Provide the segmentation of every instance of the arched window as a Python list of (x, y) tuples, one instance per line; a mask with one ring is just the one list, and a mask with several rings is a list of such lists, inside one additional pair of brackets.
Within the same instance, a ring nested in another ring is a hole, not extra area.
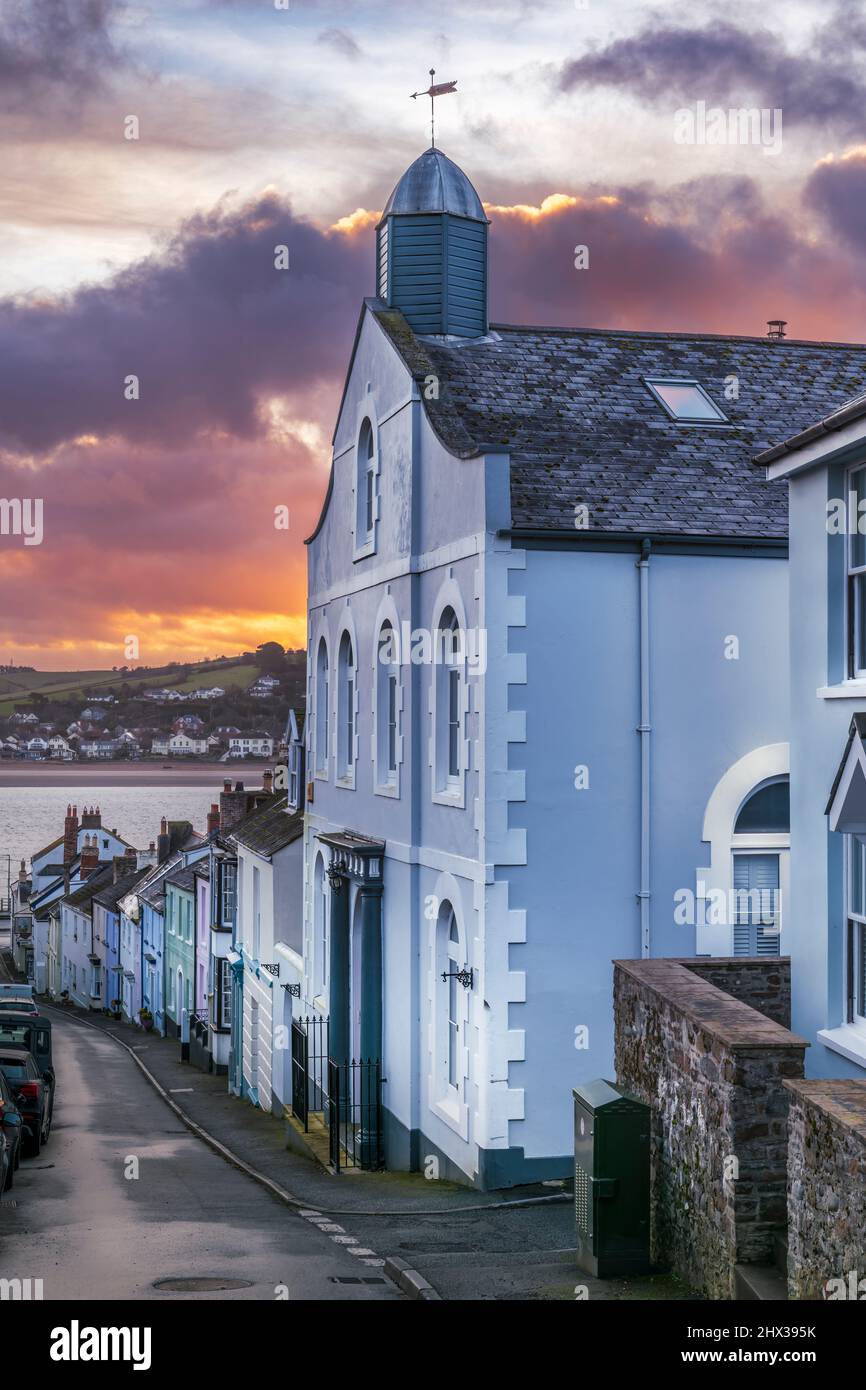
[(451, 909), (448, 939), (448, 1059), (448, 1081), (450, 1086), (457, 1088), (459, 1084), (458, 1064), (460, 1035), (458, 990), (460, 986), (455, 974), (461, 969), (459, 961), (459, 936), (456, 920)]
[(354, 779), (355, 757), (355, 731), (356, 685), (355, 660), (351, 636), (348, 631), (344, 631), (340, 643), (338, 654), (337, 715), (337, 777), (344, 782), (350, 782)]
[(329, 756), (329, 667), (328, 652), (326, 640), (322, 636), (317, 649), (315, 703), (316, 720), (315, 737), (316, 741), (315, 754), (316, 772), (327, 777)]
[(464, 1073), (465, 1033), (467, 1004), (466, 991), (456, 976), (465, 966), (458, 921), (451, 901), (442, 900), (436, 922), (436, 940), (435, 959), (437, 1002), (435, 1074), (436, 1078), (436, 1100), (454, 1117), (460, 1104)]
[(790, 833), (790, 781), (786, 778), (771, 782), (751, 793), (740, 808), (734, 828), (736, 834), (747, 833)]
[(790, 834), (790, 781), (785, 778), (770, 782), (751, 792), (739, 810), (735, 821), (733, 840), (733, 887), (734, 891), (733, 950), (735, 955), (778, 956), (780, 952), (781, 910), (781, 854), (778, 849), (755, 845), (755, 838)]
[(375, 734), (376, 776), (377, 790), (396, 789), (399, 747), (399, 668), (396, 636), (391, 622), (386, 620), (380, 628), (377, 644), (375, 681), (376, 701), (376, 729)]
[(463, 766), (463, 637), (454, 608), (448, 605), (443, 611), (437, 624), (435, 659), (436, 703), (436, 790), (441, 793), (457, 793), (460, 789)]
[(356, 522), (355, 545), (356, 551), (374, 549), (375, 527), (377, 516), (377, 498), (376, 483), (378, 470), (376, 452), (376, 435), (371, 421), (366, 417), (360, 429), (356, 453)]
[(756, 748), (728, 768), (715, 787), (706, 806), (702, 837), (711, 847), (710, 863), (696, 872), (696, 952), (705, 955), (779, 956), (784, 950), (785, 909), (789, 888), (790, 832), (789, 755), (786, 743)]

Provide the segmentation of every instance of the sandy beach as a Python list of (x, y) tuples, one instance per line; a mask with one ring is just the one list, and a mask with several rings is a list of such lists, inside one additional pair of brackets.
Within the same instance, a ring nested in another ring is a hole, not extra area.
[(0, 788), (26, 788), (69, 787), (71, 791), (75, 786), (138, 787), (176, 786), (181, 787), (211, 786), (218, 791), (224, 779), (241, 780), (248, 788), (261, 785), (262, 772), (275, 765), (273, 761), (261, 760), (251, 763), (240, 761), (228, 763), (180, 760), (167, 764), (156, 761), (88, 761), (70, 763), (50, 762), (0, 761)]

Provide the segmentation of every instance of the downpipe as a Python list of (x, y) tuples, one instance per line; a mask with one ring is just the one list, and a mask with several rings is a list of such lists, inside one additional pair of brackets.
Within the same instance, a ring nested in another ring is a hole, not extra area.
[(644, 537), (641, 546), (641, 555), (637, 563), (639, 578), (640, 687), (640, 721), (637, 729), (640, 739), (640, 886), (637, 895), (640, 913), (640, 941), (642, 958), (650, 958), (651, 952), (650, 899), (650, 859), (651, 847), (650, 824), (650, 741), (651, 737), (650, 646), (649, 636), (650, 604), (649, 585), (651, 540)]

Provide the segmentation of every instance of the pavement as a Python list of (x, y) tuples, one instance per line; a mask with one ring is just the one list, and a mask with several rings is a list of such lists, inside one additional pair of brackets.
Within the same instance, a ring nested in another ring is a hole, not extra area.
[(370, 1259), (384, 1260), (393, 1278), (406, 1266), (411, 1275), (404, 1288), (427, 1281), (439, 1298), (453, 1300), (669, 1300), (695, 1297), (684, 1285), (667, 1275), (600, 1281), (582, 1273), (576, 1266), (571, 1184), (559, 1183), (485, 1193), (419, 1174), (346, 1172), (336, 1176), (286, 1146), (286, 1122), (228, 1093), (225, 1077), (203, 1072), (180, 1060), (180, 1044), (102, 1015), (67, 1008), (51, 1010), (66, 1023), (62, 1033), (102, 1031), (116, 1040), (109, 1045), (128, 1058), (118, 1044), (128, 1047), (160, 1088), (179, 1120), (202, 1129), (230, 1165), (235, 1160), (246, 1172), (245, 1182), (257, 1181), (308, 1222), (337, 1239), (354, 1240)]

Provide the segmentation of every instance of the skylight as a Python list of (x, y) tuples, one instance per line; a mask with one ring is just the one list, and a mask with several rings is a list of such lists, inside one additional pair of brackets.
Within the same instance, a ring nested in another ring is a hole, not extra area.
[(688, 423), (729, 423), (728, 419), (697, 381), (688, 379), (648, 378), (644, 382), (672, 419)]

